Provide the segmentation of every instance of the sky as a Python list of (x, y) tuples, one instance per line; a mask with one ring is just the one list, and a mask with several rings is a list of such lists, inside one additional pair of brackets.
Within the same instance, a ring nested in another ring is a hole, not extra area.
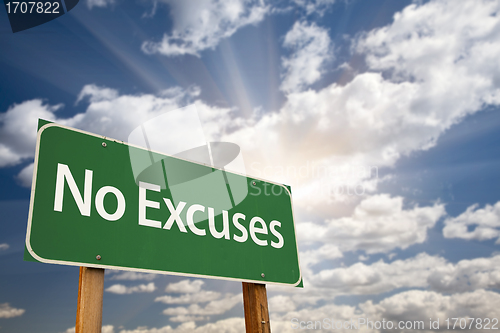
[[(73, 10), (51, 22), (13, 34), (5, 10), (0, 12), (0, 332), (74, 332), (79, 268), (23, 261), (38, 118), (125, 141), (136, 127), (158, 115), (158, 110), (174, 110), (194, 104), (204, 120), (203, 125), (207, 141), (225, 141), (239, 145), (248, 175), (291, 185), (303, 288), (267, 285), (271, 325), (273, 332), (294, 332), (316, 321), (321, 323), (365, 320), (408, 324), (423, 320), (427, 332), (445, 329), (450, 318), (477, 318), (469, 330), (478, 333), (489, 319), (492, 327), (500, 316), (500, 188), (500, 116), (500, 1), (480, 0), (451, 1), (355, 0), (272, 1), (82, 0)], [(241, 282), (107, 270), (104, 283), (103, 328), (104, 333), (243, 332), (244, 322)], [(363, 326), (356, 329), (363, 332), (413, 331), (411, 327), (388, 329)]]

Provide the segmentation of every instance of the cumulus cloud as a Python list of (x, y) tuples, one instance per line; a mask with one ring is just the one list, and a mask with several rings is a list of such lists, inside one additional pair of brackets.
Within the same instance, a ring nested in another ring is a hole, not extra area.
[(7, 243), (4, 243), (0, 244), (0, 250), (6, 250), (10, 247)]
[(277, 295), (268, 299), (269, 311), (271, 313), (277, 312), (279, 313), (293, 311), (296, 309), (296, 305), (292, 298), (288, 296), (281, 295)]
[[(392, 166), (401, 156), (432, 147), (441, 134), (469, 114), (479, 111), (487, 104), (498, 105), (498, 78), (500, 71), (494, 65), (499, 48), (497, 3), (485, 1), (464, 1), (464, 6), (457, 6), (451, 1), (443, 0), (411, 5), (395, 16), (394, 22), (387, 26), (362, 35), (356, 41), (354, 51), (366, 56), (369, 71), (356, 75), (352, 81), (342, 86), (334, 83), (318, 91), (308, 90), (288, 94), (286, 102), (278, 112), (258, 115), (249, 120), (227, 118), (229, 111), (208, 106), (201, 102), (197, 104), (218, 116), (211, 131), (226, 141), (237, 143), (242, 148), (245, 159), (257, 163), (256, 173), (268, 166), (300, 167), (306, 165), (349, 167), (353, 165), (384, 167)], [(178, 90), (173, 96), (149, 95), (121, 95), (112, 89), (89, 85), (83, 88), (78, 100), (88, 99), (90, 105), (85, 112), (68, 119), (54, 119), (64, 123), (123, 140), (133, 127), (162, 110), (178, 108), (188, 93)], [(32, 100), (11, 107), (0, 119), (0, 166), (17, 164), (33, 155), (35, 113), (43, 114), (42, 118), (53, 119), (60, 105), (50, 106), (39, 100)], [(334, 178), (310, 175), (298, 180), (286, 176), (279, 176), (274, 179), (299, 187), (294, 193), (301, 207), (323, 207), (333, 199), (331, 193), (322, 193), (332, 189)], [(234, 12), (236, 22), (243, 22), (238, 17), (240, 2), (235, 2), (235, 10), (231, 5), (207, 2), (205, 6), (188, 2), (180, 2), (172, 6), (179, 6), (179, 31), (188, 29), (198, 17), (185, 8), (195, 7), (195, 13), (207, 11), (208, 22), (217, 5)], [(298, 22), (296, 31), (321, 29), (316, 26)], [(375, 180), (368, 183), (362, 183), (363, 188), (373, 192), (377, 184)], [(365, 176), (359, 175), (352, 184), (365, 180)], [(25, 130), (27, 135), (20, 136), (18, 129)], [(220, 130), (230, 124), (231, 131)], [(266, 8), (260, 3), (255, 3), (256, 8)], [(309, 44), (304, 43), (303, 48), (307, 49)], [(302, 54), (298, 48), (294, 54)]]
[[(435, 320), (439, 319), (439, 328), (443, 330), (447, 329), (446, 323), (446, 319), (451, 318), (497, 318), (500, 314), (500, 294), (490, 291), (486, 291), (481, 289), (472, 292), (450, 295), (449, 296), (430, 291), (413, 290), (394, 295), (381, 301), (380, 303), (374, 305), (371, 300), (359, 306), (368, 318), (386, 318), (387, 320), (402, 321), (424, 321), (426, 329), (430, 330), (428, 318)], [(485, 332), (481, 329), (477, 329), (474, 325), (470, 331), (475, 332)], [(410, 332), (414, 330), (408, 329), (403, 332)], [(467, 320), (468, 325), (471, 320)]]
[[(115, 333), (113, 325), (103, 325), (101, 329), (101, 333)], [(73, 328), (69, 328), (63, 333), (75, 333), (76, 330), (75, 327), (71, 327)]]
[[(352, 216), (328, 220), (323, 224), (309, 222), (297, 224), (298, 237), (301, 242), (320, 242), (334, 244), (342, 251), (348, 251), (363, 250), (367, 253), (388, 252), (396, 248), (405, 249), (411, 245), (424, 242), (427, 235), (427, 230), (433, 227), (440, 217), (445, 214), (444, 205), (436, 203), (432, 206), (422, 207), (416, 206), (410, 209), (403, 209), (403, 197), (391, 197), (385, 193), (364, 198), (355, 208)], [(335, 252), (333, 257), (339, 257)]]
[[(123, 141), (127, 141), (129, 135), (133, 129), (148, 120), (169, 111), (177, 109), (191, 102), (199, 93), (199, 89), (195, 88), (186, 89), (172, 88), (155, 95), (148, 94), (128, 95), (121, 95), (114, 89), (92, 85), (85, 85), (78, 97), (78, 102), (85, 101), (89, 103), (86, 111), (69, 118), (58, 117), (56, 113), (63, 105), (50, 105), (39, 99), (35, 99), (11, 106), (6, 113), (0, 114), (0, 167), (6, 167), (16, 165), (32, 159), (35, 153), (36, 133), (38, 118), (56, 122), (60, 124), (85, 130)], [(206, 139), (214, 141), (222, 134), (221, 128), (229, 124), (229, 113), (232, 109), (223, 109), (209, 106), (200, 101), (194, 101), (199, 115), (204, 120)], [(29, 164), (16, 176), (19, 183), (24, 186), (30, 186), (33, 169), (33, 165)]]
[[(298, 331), (291, 326), (292, 320), (296, 317), (295, 321), (304, 321), (304, 327), (310, 320), (314, 326), (316, 320), (323, 324), (325, 317), (329, 319), (329, 324), (332, 320), (341, 324), (346, 320), (350, 325), (346, 328), (340, 327), (334, 331), (343, 332), (351, 332), (355, 330), (361, 332), (370, 332), (377, 331), (372, 327), (358, 324), (360, 319), (374, 322), (379, 320), (382, 325), (382, 320), (393, 322), (395, 330), (399, 332), (414, 332), (416, 329), (397, 329), (398, 322), (402, 321), (403, 325), (409, 320), (413, 326), (418, 322), (424, 321), (424, 331), (429, 332), (435, 331), (429, 326), (429, 317), (434, 321), (439, 319), (439, 329), (446, 330), (446, 318), (498, 318), (500, 311), (498, 305), (500, 305), (500, 294), (480, 289), (472, 292), (450, 295), (444, 295), (431, 291), (413, 290), (402, 292), (386, 298), (377, 303), (370, 300), (355, 306), (328, 304), (318, 307), (309, 307), (283, 314), (271, 314), (271, 326), (273, 331), (289, 333)], [(484, 330), (473, 327), (470, 332), (484, 332)], [(357, 326), (351, 326), (353, 322)]]
[[(166, 288), (166, 292), (177, 293), (184, 293), (179, 296), (164, 295), (156, 298), (154, 302), (161, 302), (167, 304), (191, 304), (188, 306), (171, 307), (164, 310), (163, 314), (170, 316), (169, 320), (176, 322), (193, 322), (197, 321), (208, 320), (210, 315), (219, 315), (228, 311), (242, 301), (242, 294), (234, 295), (229, 293), (224, 295), (218, 292), (202, 290), (204, 281), (200, 280), (191, 280), (187, 279), (174, 283), (170, 283)], [(200, 306), (199, 303), (207, 303), (203, 306)]]
[(24, 187), (29, 187), (31, 186), (34, 168), (34, 163), (31, 163), (22, 169), (18, 175), (16, 175), (16, 178), (20, 185)]
[[(381, 260), (370, 264), (359, 262), (347, 267), (325, 268), (324, 264), (315, 269), (308, 268), (303, 266), (303, 275), (307, 285), (307, 290), (291, 290), (279, 287), (270, 287), (270, 291), (288, 295), (293, 302), (288, 306), (300, 307), (307, 303), (316, 304), (321, 300), (328, 302), (340, 295), (372, 295), (396, 291), (407, 288), (420, 288), (427, 289), (441, 293), (457, 293), (468, 292), (480, 289), (500, 289), (500, 255), (487, 258), (478, 258), (470, 260), (462, 260), (456, 263), (450, 263), (445, 258), (438, 256), (432, 256), (426, 253), (421, 253), (416, 256), (403, 260), (388, 262)], [(279, 298), (275, 301), (279, 309), (282, 303)]]
[[(348, 321), (352, 318), (356, 318), (362, 314), (353, 306), (328, 304), (318, 307), (308, 307), (293, 311), (288, 312), (283, 314), (279, 313), (271, 313), (270, 324), (271, 322), (271, 331), (276, 332), (282, 332), (289, 333), (298, 331), (298, 327), (296, 325), (292, 326), (292, 320), (300, 322), (303, 321), (302, 327), (306, 327), (308, 321), (312, 321), (314, 326), (314, 321), (319, 321), (322, 323), (325, 318), (341, 321)], [(346, 332), (348, 331), (341, 328), (333, 330), (336, 332)], [(360, 329), (356, 331), (364, 333), (368, 331)], [(324, 331), (329, 330), (328, 328), (324, 328)], [(317, 326), (318, 330), (321, 327)]]
[(81, 101), (86, 98), (92, 103), (107, 101), (113, 100), (119, 97), (118, 91), (117, 90), (105, 87), (101, 87), (91, 84), (83, 87), (79, 94), (77, 98), (76, 103), (77, 104)]
[[(117, 271), (106, 270), (106, 274), (111, 274), (110, 280), (131, 280), (129, 281), (141, 280), (150, 281), (154, 279), (158, 276), (157, 274), (143, 273), (128, 271), (119, 272)], [(113, 273), (108, 273), (108, 272), (112, 272)]]
[(442, 258), (428, 255), (424, 253), (415, 257), (404, 260), (397, 260), (391, 263), (386, 263), (381, 260), (370, 265), (362, 263), (357, 263), (349, 267), (322, 270), (308, 278), (309, 283), (317, 287), (328, 289), (336, 294), (376, 294), (393, 290), (405, 287), (426, 287), (428, 284), (427, 279), (432, 271), (438, 266), (446, 264), (446, 260)]
[[(497, 3), (485, 1), (464, 1), (464, 6), (457, 6), (451, 1), (442, 0), (411, 5), (397, 15), (391, 24), (358, 37), (353, 49), (360, 54), (366, 56), (367, 72), (356, 75), (351, 82), (341, 85), (334, 83), (318, 91), (311, 90), (289, 93), (283, 107), (276, 112), (257, 115), (248, 121), (224, 116), (230, 112), (198, 103), (218, 115), (219, 121), (214, 123), (211, 133), (218, 133), (220, 139), (240, 145), (245, 159), (256, 163), (254, 174), (269, 166), (282, 166), (298, 168), (307, 164), (322, 167), (376, 166), (380, 168), (393, 166), (401, 156), (432, 147), (441, 134), (466, 116), (482, 109), (486, 104), (497, 105), (499, 101), (499, 83), (500, 69), (494, 66), (499, 49)], [(158, 109), (179, 106), (179, 98), (150, 95), (119, 95), (111, 90), (86, 86), (82, 91), (81, 99), (89, 98), (90, 104), (86, 112), (69, 119), (67, 123), (121, 140), (120, 133), (131, 128), (130, 120), (149, 119)], [(272, 179), (290, 184), (295, 188), (294, 194), (300, 207), (323, 207), (340, 197), (330, 193), (338, 177), (310, 175), (298, 180), (287, 174)], [(14, 145), (15, 134), (9, 133), (9, 140), (4, 140), (6, 129), (11, 128), (15, 131), (18, 126), (5, 126), (6, 119), (2, 119), (0, 157), (0, 165), (13, 165), (32, 155), (32, 144), (23, 150)], [(363, 195), (376, 189), (377, 179), (362, 183)], [(41, 101), (29, 101), (54, 116)], [(351, 183), (356, 185), (365, 180), (365, 176), (359, 175)], [(300, 23), (296, 26), (313, 30), (313, 26)], [(196, 4), (195, 12), (206, 10), (204, 6)], [(15, 115), (24, 120), (17, 104)], [(194, 18), (198, 15), (178, 15), (180, 21), (185, 16)], [(211, 1), (207, 7), (223, 5)], [(230, 124), (231, 131), (220, 130)], [(18, 142), (33, 142), (26, 137)], [(192, 2), (178, 6), (190, 7)], [(224, 3), (223, 8), (232, 7)], [(301, 54), (299, 48), (294, 54)]]
[(119, 294), (123, 294), (142, 293), (147, 292), (145, 293), (150, 293), (156, 290), (155, 284), (152, 282), (148, 284), (141, 284), (136, 286), (128, 287), (124, 285), (118, 284), (113, 285), (104, 290), (111, 293)]
[(55, 112), (62, 108), (63, 104), (53, 105), (49, 105), (39, 99), (35, 99), (12, 105), (5, 113), (0, 114), (0, 167), (16, 165), (25, 159), (33, 157), (35, 151), (36, 133), (38, 118), (49, 120), (56, 120)]
[[(344, 85), (333, 84), (318, 91), (309, 90), (287, 94), (287, 102), (279, 111), (236, 123), (234, 131), (222, 134), (222, 139), (240, 144), (247, 159), (260, 162), (262, 168), (271, 165), (302, 166), (307, 160), (322, 165), (392, 166), (401, 156), (432, 147), (441, 134), (469, 114), (479, 111), (487, 104), (498, 105), (498, 85), (499, 69), (494, 66), (500, 45), (497, 9), (498, 3), (483, 1), (464, 1), (461, 7), (450, 1), (433, 1), (422, 4), (414, 3), (396, 16), (392, 24), (360, 36), (355, 46), (355, 51), (365, 55), (369, 71), (358, 75), (350, 82)], [(330, 247), (311, 254), (311, 264), (338, 257), (342, 251), (364, 250), (368, 253), (385, 252), (423, 242), (427, 232), (445, 212), (442, 204), (403, 209), (402, 198), (378, 195), (369, 197), (357, 205), (352, 216), (332, 219), (329, 211), (325, 223), (311, 222), (298, 224), (298, 233), (304, 241), (316, 241), (312, 234), (320, 235), (319, 246), (335, 241), (338, 249)], [(90, 101), (86, 112), (61, 122), (107, 135), (118, 139), (125, 138), (136, 125), (163, 110), (177, 108), (185, 95), (180, 92), (171, 96), (141, 95), (121, 95), (106, 88), (85, 86), (79, 99)], [(61, 106), (49, 106), (39, 99), (12, 106), (1, 118), (0, 137), (0, 166), (13, 165), (33, 156), (34, 138), (19, 135), (34, 111), (55, 118), (56, 110)], [(314, 186), (328, 187), (328, 183), (309, 175), (294, 194), (296, 203), (306, 208), (324, 206), (323, 196), (318, 196)], [(229, 122), (228, 111), (210, 107), (197, 102), (223, 120), (222, 125)], [(35, 133), (36, 120), (27, 133)], [(334, 227), (340, 231), (341, 237), (334, 233)], [(25, 150), (20, 142), (28, 142)]]
[(300, 91), (309, 85), (319, 80), (322, 74), (322, 68), (327, 61), (333, 59), (333, 55), (331, 49), (331, 41), (327, 30), (318, 26), (314, 23), (310, 24), (304, 21), (295, 23), (290, 31), (285, 36), (283, 45), (287, 48), (292, 49), (292, 54), (288, 57), (282, 58), (282, 62), (285, 72), (280, 89), (287, 93)]
[(161, 302), (167, 304), (183, 304), (202, 303), (211, 301), (219, 299), (221, 295), (220, 293), (214, 291), (210, 291), (200, 290), (200, 291), (188, 294), (184, 294), (180, 296), (176, 297), (168, 295), (157, 297), (154, 302)]
[[(371, 31), (361, 38), (357, 46), (358, 51), (365, 54), (368, 65), (375, 70), (391, 71), (391, 80), (396, 81), (414, 81), (427, 88), (438, 87), (440, 83), (453, 82), (454, 92), (445, 87), (438, 91), (434, 91), (435, 97), (443, 103), (441, 113), (437, 109), (433, 110), (435, 119), (440, 119), (443, 113), (453, 113), (453, 110), (446, 110), (445, 106), (453, 106), (456, 111), (467, 112), (477, 108), (479, 103), (498, 103), (498, 82), (494, 79), (500, 70), (490, 62), (498, 52), (499, 38), (499, 23), (497, 15), (500, 6), (498, 2), (489, 0), (465, 1), (458, 7), (454, 1), (446, 0), (438, 0), (419, 5), (415, 3), (405, 8), (402, 12), (395, 14), (394, 21), (391, 25)], [(466, 103), (461, 110), (456, 108), (457, 102), (452, 98), (467, 90), (470, 96), (463, 96), (460, 100)], [(447, 98), (452, 104), (448, 104), (441, 94), (446, 91), (453, 94)], [(435, 75), (438, 68), (440, 75)]]
[(303, 7), (306, 11), (307, 15), (316, 14), (322, 16), (324, 13), (330, 6), (334, 4), (336, 0), (294, 0), (295, 4), (296, 4), (301, 7)]
[(359, 262), (347, 267), (325, 268), (330, 266), (326, 263), (322, 263), (314, 269), (302, 266), (303, 277), (306, 284), (306, 289), (293, 289), (270, 285), (268, 289), (274, 299), (272, 305), (276, 312), (283, 313), (293, 311), (287, 309), (293, 307), (296, 311), (320, 304), (331, 302), (337, 297), (343, 295), (374, 295), (416, 288), (429, 290), (437, 293), (450, 294), (469, 292), (482, 289), (500, 289), (500, 255), (493, 256), (488, 258), (478, 258), (470, 260), (462, 260), (456, 263), (452, 263), (439, 256), (421, 253), (416, 256), (408, 259), (389, 262), (381, 260), (370, 264)]
[[(278, 165), (298, 168), (309, 163), (319, 167), (359, 165), (363, 166), (390, 167), (402, 156), (433, 147), (440, 135), (465, 117), (483, 109), (485, 105), (498, 105), (500, 101), (500, 69), (494, 65), (500, 48), (498, 3), (490, 1), (464, 1), (463, 5), (457, 7), (455, 2), (443, 0), (412, 4), (395, 16), (393, 23), (360, 36), (355, 43), (353, 51), (366, 58), (367, 71), (357, 75), (344, 86), (334, 83), (318, 91), (308, 90), (288, 94), (286, 102), (278, 112), (263, 115), (248, 126), (227, 135), (226, 140), (240, 144), (248, 158), (261, 164), (261, 173), (265, 167)], [(303, 179), (304, 186), (294, 193), (304, 207), (323, 207), (331, 197), (323, 192), (332, 185), (332, 178), (308, 176)], [(299, 181), (278, 175), (279, 181), (295, 185)], [(321, 196), (313, 195), (322, 192)]]
[(193, 280), (185, 279), (187, 280), (182, 280), (176, 283), (172, 283), (168, 284), (165, 290), (166, 292), (179, 293), (196, 293), (200, 292), (202, 285), (203, 287), (204, 281), (200, 280)]
[[(359, 36), (352, 50), (365, 56), (368, 71), (357, 75), (345, 85), (333, 84), (317, 91), (291, 90), (282, 108), (276, 112), (256, 116), (252, 119), (235, 121), (232, 132), (222, 133), (222, 139), (240, 144), (248, 160), (260, 162), (260, 166), (303, 166), (308, 162), (324, 165), (391, 167), (402, 156), (433, 147), (441, 134), (468, 115), (500, 102), (498, 56), (500, 48), (498, 2), (478, 0), (463, 0), (458, 7), (455, 1), (438, 0), (414, 3), (395, 16), (391, 24)], [(363, 263), (332, 269), (318, 264), (342, 257), (342, 252), (362, 250), (369, 254), (401, 249), (425, 241), (427, 232), (444, 214), (444, 205), (437, 203), (431, 206), (403, 208), (403, 198), (380, 194), (369, 196), (357, 204), (351, 216), (333, 218), (329, 211), (325, 222), (308, 222), (297, 225), (301, 241), (319, 246), (305, 252), (306, 280), (311, 286), (306, 293), (289, 296), (278, 295), (271, 298), (276, 314), (273, 329), (280, 332), (291, 331), (290, 318), (351, 318), (362, 315), (372, 318), (418, 319), (432, 317), (499, 317), (499, 294), (475, 288), (499, 288), (498, 256), (450, 263), (441, 257), (421, 254), (413, 258), (388, 263), (381, 261), (368, 265)], [(170, 55), (193, 54), (215, 46), (242, 26), (261, 20), (267, 8), (255, 1), (256, 14), (238, 7), (242, 2), (232, 2), (237, 7), (219, 11), (220, 3), (208, 1), (200, 5), (178, 3), (172, 5), (172, 13), (177, 14), (173, 32), (159, 43), (149, 42), (142, 46), (147, 51)], [(115, 90), (90, 85), (83, 88), (78, 100), (90, 102), (86, 112), (59, 122), (122, 139), (138, 124), (166, 109), (178, 109), (187, 93), (173, 90), (165, 95), (121, 95)], [(0, 167), (15, 165), (33, 156), (36, 117), (55, 119), (60, 105), (49, 105), (40, 99), (12, 105), (0, 119)], [(241, 301), (241, 295), (227, 295), (210, 301), (203, 307), (198, 304), (164, 309), (173, 321), (185, 322), (176, 328), (140, 329), (125, 332), (241, 332), (242, 318), (228, 320), (197, 327), (195, 321), (228, 311)], [(458, 218), (447, 219), (446, 233), (478, 239), (497, 238), (489, 217), (496, 214), (496, 206), (472, 207)], [(428, 288), (432, 291), (412, 290), (393, 295), (377, 303), (369, 301), (356, 307), (329, 304), (318, 307), (305, 306), (337, 295), (370, 294), (397, 290), (402, 288)], [(325, 205), (315, 186), (328, 187), (328, 182), (308, 174), (294, 201), (324, 219), (314, 208)], [(202, 282), (185, 280), (168, 286), (166, 291), (184, 294), (174, 297), (167, 295), (158, 302), (186, 304), (196, 302), (194, 293), (201, 292)], [(290, 66), (284, 81), (296, 74), (292, 86), (305, 87), (318, 79), (302, 73), (302, 63), (292, 64), (310, 44), (303, 42), (288, 59)], [(198, 101), (199, 105), (214, 114), (214, 134), (229, 122), (228, 111), (210, 107)], [(305, 30), (323, 31), (319, 27), (300, 23), (295, 40), (307, 40)], [(463, 226), (476, 224), (479, 232), (463, 230)], [(319, 65), (312, 69), (321, 75), (322, 57)], [(353, 180), (364, 180), (366, 176), (361, 175)], [(443, 295), (438, 292), (463, 294)], [(196, 15), (188, 14), (194, 7)]]
[(204, 306), (201, 306), (197, 304), (192, 304), (187, 307), (174, 307), (168, 308), (163, 311), (164, 315), (173, 316), (169, 319), (172, 321), (191, 321), (206, 320), (211, 315), (220, 315), (230, 310), (238, 304), (242, 303), (242, 294), (233, 295), (228, 293), (221, 299), (211, 301)]
[[(500, 32), (497, 14), (500, 8), (499, 2), (486, 0), (478, 1), (465, 1), (458, 7), (452, 0), (430, 1), (422, 5), (412, 4), (394, 16), (394, 22), (390, 25), (370, 32), (361, 38), (356, 49), (365, 55), (369, 69), (386, 72), (392, 82), (406, 82), (417, 88), (411, 108), (415, 113), (421, 110), (427, 109), (424, 119), (426, 124), (441, 130), (448, 128), (465, 116), (481, 109), (484, 104), (498, 105), (500, 98), (499, 82), (496, 78), (500, 74), (500, 70), (490, 62), (497, 56), (500, 45)], [(435, 137), (429, 141), (429, 145), (435, 144)]]
[(230, 37), (239, 29), (245, 26), (258, 23), (262, 20), (269, 9), (262, 0), (235, 0), (227, 1), (215, 0), (193, 1), (182, 1), (164, 0), (170, 7), (170, 11), (174, 26), (172, 32), (164, 35), (161, 41), (147, 41), (143, 43), (142, 50), (149, 54), (157, 53), (169, 56), (176, 56), (188, 54), (199, 56), (200, 51), (207, 49), (214, 49), (222, 39)]
[[(102, 134), (115, 139), (126, 141), (131, 131), (144, 122), (154, 117), (169, 111), (177, 109), (186, 104), (191, 98), (196, 96), (197, 91), (177, 89), (166, 94), (161, 94), (155, 95), (149, 94), (127, 95), (120, 95), (116, 90), (104, 87), (100, 87), (93, 85), (85, 85), (78, 98), (80, 100), (88, 100), (89, 104), (85, 112), (68, 119), (57, 119), (60, 124), (62, 122), (70, 126), (87, 130), (91, 129), (93, 133)], [(204, 109), (204, 104), (199, 101), (200, 109)]]
[[(322, 261), (335, 259), (343, 257), (343, 255), (338, 246), (328, 243), (323, 245), (316, 249), (308, 250), (300, 252), (300, 262), (303, 268), (307, 268)], [(302, 230), (303, 224), (299, 224)], [(299, 235), (302, 233), (299, 231)]]
[(173, 328), (170, 326), (166, 326), (159, 328), (138, 328), (134, 330), (121, 330), (120, 333), (239, 333), (245, 331), (244, 320), (243, 318), (228, 318), (213, 323), (209, 323), (201, 326), (197, 326), (193, 321), (183, 323), (175, 328)]
[[(483, 208), (478, 208), (477, 204), (468, 207), (465, 212), (456, 217), (447, 218), (444, 223), (443, 234), (445, 238), (460, 238), (470, 240), (479, 240), (481, 241), (496, 238), (500, 236), (500, 201), (493, 205), (487, 205)], [(496, 240), (497, 245), (500, 241), (500, 238)], [(472, 231), (468, 227), (473, 227)]]
[(14, 308), (9, 305), (9, 303), (1, 303), (0, 306), (0, 318), (9, 318), (21, 316), (25, 311), (24, 309), (20, 309)]
[(477, 289), (500, 289), (500, 256), (497, 255), (490, 258), (478, 258), (470, 260), (462, 260), (455, 264), (450, 263), (432, 269), (427, 279), (429, 287), (435, 290), (446, 293), (460, 292), (469, 291)]

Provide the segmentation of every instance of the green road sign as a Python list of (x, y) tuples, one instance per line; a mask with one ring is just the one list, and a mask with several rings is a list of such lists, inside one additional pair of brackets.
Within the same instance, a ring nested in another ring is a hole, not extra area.
[(52, 123), (41, 124), (38, 134), (26, 243), (26, 258), (48, 263), (225, 279), (258, 283), (270, 283), (298, 286), (301, 280), (290, 192), (287, 186), (240, 175), (217, 168), (154, 152), (119, 141)]

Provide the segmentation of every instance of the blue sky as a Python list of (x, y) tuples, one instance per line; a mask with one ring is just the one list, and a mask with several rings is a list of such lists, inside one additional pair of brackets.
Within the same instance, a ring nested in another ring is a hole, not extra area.
[[(499, 272), (500, 202), (499, 179), (500, 105), (500, 2), (487, 0), (455, 1), (304, 0), (286, 1), (158, 1), (82, 0), (71, 12), (41, 26), (13, 34), (5, 11), (0, 10), (0, 186), (0, 332), (71, 332), (75, 321), (79, 268), (22, 261), (38, 117), (125, 141), (135, 127), (155, 116), (157, 107), (173, 110), (193, 103), (205, 117), (207, 140), (234, 142), (241, 147), (247, 173), (292, 185), (304, 289), (267, 286), (273, 332), (294, 332), (290, 320), (345, 320), (361, 317), (377, 320), (411, 321), (453, 317), (500, 318)], [(106, 274), (102, 332), (142, 333), (175, 332), (242, 332), (244, 322), (240, 283), (216, 280), (111, 272)], [(287, 168), (306, 171), (303, 175), (283, 172)], [(318, 175), (317, 170), (328, 170), (328, 175)]]

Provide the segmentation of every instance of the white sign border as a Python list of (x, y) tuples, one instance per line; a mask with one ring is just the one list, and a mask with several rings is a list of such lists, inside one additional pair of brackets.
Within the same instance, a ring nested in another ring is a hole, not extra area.
[[(120, 270), (147, 273), (193, 277), (253, 283), (264, 284), (269, 284), (285, 286), (297, 286), (302, 282), (302, 278), (299, 253), (297, 243), (297, 239), (293, 209), (293, 200), (290, 192), (285, 185), (266, 180), (256, 177), (244, 175), (231, 171), (231, 173), (250, 178), (262, 181), (283, 187), (289, 194), (292, 210), (292, 220), (295, 236), (295, 246), (297, 250), (298, 265), (299, 271), (299, 278), (297, 282), (292, 284), (260, 280), (251, 280), (199, 274), (183, 273), (146, 269), (142, 269), (119, 266), (115, 266), (98, 264), (81, 263), (70, 261), (47, 259), (41, 257), (36, 254), (32, 248), (30, 242), (32, 219), (38, 164), (38, 160), (41, 134), (47, 129), (51, 127), (58, 127), (107, 140), (113, 141), (141, 149), (148, 149), (146, 148), (131, 144), (118, 140), (77, 129), (51, 122), (44, 125), (38, 130), (34, 163), (34, 168), (32, 182), (28, 220), (26, 239), (26, 247), (31, 256), (38, 261), (44, 263), (74, 266), (79, 266), (96, 268)], [(174, 157), (175, 158), (202, 165), (207, 165), (191, 161), (178, 157)], [(173, 156), (163, 153), (150, 150), (152, 152), (167, 156), (173, 157)], [(214, 169), (224, 170), (211, 166)]]

